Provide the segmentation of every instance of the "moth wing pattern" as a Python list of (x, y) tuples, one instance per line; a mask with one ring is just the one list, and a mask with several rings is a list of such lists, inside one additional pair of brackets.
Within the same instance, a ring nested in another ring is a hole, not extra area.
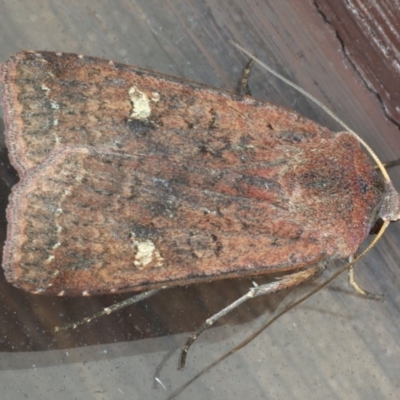
[[(11, 160), (21, 176), (21, 181), (13, 190), (8, 211), (9, 227), (3, 262), (8, 279), (17, 286), (33, 292), (79, 295), (83, 292), (102, 293), (138, 290), (203, 280), (298, 270), (323, 261), (353, 255), (368, 232), (383, 201), (383, 184), (355, 139), (347, 133), (333, 133), (291, 111), (267, 103), (133, 67), (84, 56), (43, 52), (24, 52), (16, 55), (3, 67), (2, 74), (5, 89), (6, 119)], [(14, 79), (19, 85), (9, 85)]]

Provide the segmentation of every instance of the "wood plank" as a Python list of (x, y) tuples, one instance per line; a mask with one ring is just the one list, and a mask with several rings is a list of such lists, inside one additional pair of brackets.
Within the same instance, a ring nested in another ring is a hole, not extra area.
[[(249, 0), (245, 1), (185, 0), (162, 2), (154, 0), (62, 2), (50, 0), (39, 2), (4, 2), (0, 7), (0, 62), (20, 49), (39, 49), (81, 53), (129, 63), (233, 91), (247, 58), (227, 43), (230, 38), (254, 52), (267, 63), (321, 100), (366, 140), (384, 160), (400, 157), (400, 137), (394, 115), (388, 118), (376, 93), (367, 86), (360, 70), (355, 68), (337, 35), (344, 12), (334, 17), (332, 9), (323, 9), (322, 1), (294, 0), (283, 2)], [(200, 325), (204, 319), (243, 293), (250, 283), (245, 279), (211, 284), (172, 289), (144, 303), (72, 332), (55, 336), (52, 327), (86, 317), (117, 298), (106, 297), (65, 299), (27, 295), (2, 281), (0, 288), (0, 381), (5, 399), (14, 394), (17, 387), (32, 398), (70, 398), (71, 394), (97, 397), (99, 392), (116, 399), (123, 392), (126, 397), (163, 399), (269, 319), (269, 314), (281, 301), (281, 297), (256, 299), (222, 321), (216, 328), (204, 333), (189, 354), (187, 371), (176, 371), (178, 352), (188, 333)], [(398, 374), (400, 358), (399, 227), (394, 225), (378, 246), (358, 265), (357, 274), (362, 285), (372, 291), (385, 294), (386, 302), (378, 303), (360, 298), (347, 286), (345, 276), (283, 318), (249, 345), (192, 383), (179, 397), (228, 399), (237, 398), (388, 398), (398, 391)], [(322, 111), (302, 96), (257, 67), (251, 77), (253, 95), (296, 110), (331, 129), (341, 129)], [(355, 21), (348, 19), (346, 25), (349, 30), (344, 42), (360, 44), (360, 53), (375, 66), (381, 56), (366, 38), (360, 43), (359, 29), (349, 28)], [(4, 238), (6, 190), (15, 179), (4, 166), (1, 177), (2, 233)], [(374, 68), (377, 87), (396, 89), (397, 77), (390, 68), (383, 75)], [(170, 349), (176, 350), (161, 371), (160, 378), (167, 388), (153, 388), (152, 375)], [(393, 169), (392, 174), (396, 186), (400, 188), (400, 172)], [(385, 25), (376, 16), (377, 27)], [(397, 52), (390, 60), (398, 62)]]

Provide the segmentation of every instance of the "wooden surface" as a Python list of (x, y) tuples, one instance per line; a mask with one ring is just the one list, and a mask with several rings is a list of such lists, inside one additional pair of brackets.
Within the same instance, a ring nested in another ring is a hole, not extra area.
[(400, 16), (400, 9), (398, 3), (386, 0), (373, 1), (357, 0), (346, 1), (338, 0), (315, 0), (315, 5), (322, 17), (335, 33), (337, 39), (341, 45), (343, 54), (347, 61), (358, 74), (360, 79), (381, 105), (383, 113), (394, 124), (398, 127), (400, 126), (400, 109), (398, 105), (400, 101), (400, 90), (398, 85), (394, 84), (400, 77), (400, 66), (399, 62), (400, 50), (400, 42), (399, 38), (400, 30), (399, 20)]
[[(344, 276), (283, 318), (242, 350), (229, 357), (182, 389), (191, 379), (267, 321), (282, 297), (256, 299), (225, 318), (214, 328), (204, 333), (189, 353), (187, 370), (177, 372), (178, 350), (189, 334), (206, 318), (245, 292), (250, 283), (245, 279), (170, 289), (148, 301), (73, 331), (55, 335), (52, 327), (81, 319), (125, 296), (68, 299), (27, 295), (2, 280), (0, 284), (0, 384), (3, 398), (165, 399), (176, 391), (179, 399), (285, 398), (380, 399), (396, 398), (399, 392), (400, 342), (400, 234), (399, 227), (393, 224), (381, 242), (357, 267), (359, 282), (371, 291), (386, 294), (384, 303), (365, 300), (351, 291)], [(384, 161), (400, 157), (400, 141), (396, 113), (395, 91), (399, 78), (392, 66), (400, 60), (394, 48), (400, 44), (394, 40), (376, 49), (365, 26), (355, 28), (358, 3), (345, 2), (333, 12), (324, 1), (292, 0), (280, 3), (271, 1), (169, 1), (144, 0), (111, 2), (82, 0), (78, 2), (0, 2), (0, 63), (19, 49), (35, 49), (82, 53), (129, 63), (233, 91), (247, 59), (228, 43), (228, 38), (236, 41), (321, 100), (366, 140)], [(302, 96), (257, 67), (253, 72), (250, 85), (254, 96), (292, 108), (334, 130), (340, 129), (328, 116)], [(18, 178), (5, 163), (6, 149), (1, 149), (1, 236), (5, 235), (4, 209), (10, 187)], [(372, 66), (367, 55), (375, 62), (389, 60), (383, 76), (375, 70), (375, 87), (384, 88), (386, 100), (368, 85), (363, 68)], [(358, 51), (367, 59), (356, 68), (345, 50), (351, 43), (360, 43)], [(384, 25), (386, 20), (377, 7), (370, 23)], [(400, 188), (400, 170), (391, 172), (396, 188)], [(389, 59), (378, 51), (393, 48)], [(344, 26), (348, 28), (349, 35), (338, 34)], [(156, 372), (165, 388), (153, 378)]]

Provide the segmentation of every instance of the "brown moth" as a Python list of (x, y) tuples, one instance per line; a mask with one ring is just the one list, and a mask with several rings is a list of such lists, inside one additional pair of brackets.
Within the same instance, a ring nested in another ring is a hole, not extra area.
[(21, 289), (42, 294), (81, 295), (136, 291), (217, 279), (278, 273), (286, 277), (278, 289), (295, 285), (311, 277), (329, 261), (353, 256), (377, 220), (397, 220), (399, 216), (399, 199), (390, 182), (379, 176), (352, 133), (334, 133), (294, 112), (272, 104), (126, 65), (87, 56), (48, 52), (22, 52), (13, 56), (2, 66), (1, 77), (6, 126), (6, 141), (12, 163), (22, 179), (13, 189), (7, 211), (8, 227), (3, 263), (7, 280)]

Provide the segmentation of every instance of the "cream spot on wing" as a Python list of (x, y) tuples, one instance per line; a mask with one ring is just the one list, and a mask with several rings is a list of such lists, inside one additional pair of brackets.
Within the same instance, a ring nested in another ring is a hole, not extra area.
[(55, 258), (54, 255), (51, 255), (47, 258), (48, 259), (43, 262), (48, 263), (49, 263)]
[(60, 108), (60, 107), (59, 103), (58, 103), (54, 101), (50, 101), (51, 107), (51, 108), (55, 110), (59, 110)]
[(132, 104), (132, 110), (130, 116), (130, 118), (138, 120), (147, 120), (151, 113), (150, 101), (147, 95), (139, 90), (136, 86), (132, 86), (128, 92), (130, 100)]
[(47, 95), (51, 90), (51, 89), (44, 84), (42, 84), (41, 87), (42, 90), (46, 92)]
[(134, 264), (138, 269), (142, 269), (154, 267), (161, 267), (164, 260), (157, 249), (154, 243), (150, 240), (137, 240), (133, 237), (131, 246), (135, 253)]
[(151, 102), (152, 101), (156, 103), (160, 100), (160, 94), (157, 92), (152, 92)]

